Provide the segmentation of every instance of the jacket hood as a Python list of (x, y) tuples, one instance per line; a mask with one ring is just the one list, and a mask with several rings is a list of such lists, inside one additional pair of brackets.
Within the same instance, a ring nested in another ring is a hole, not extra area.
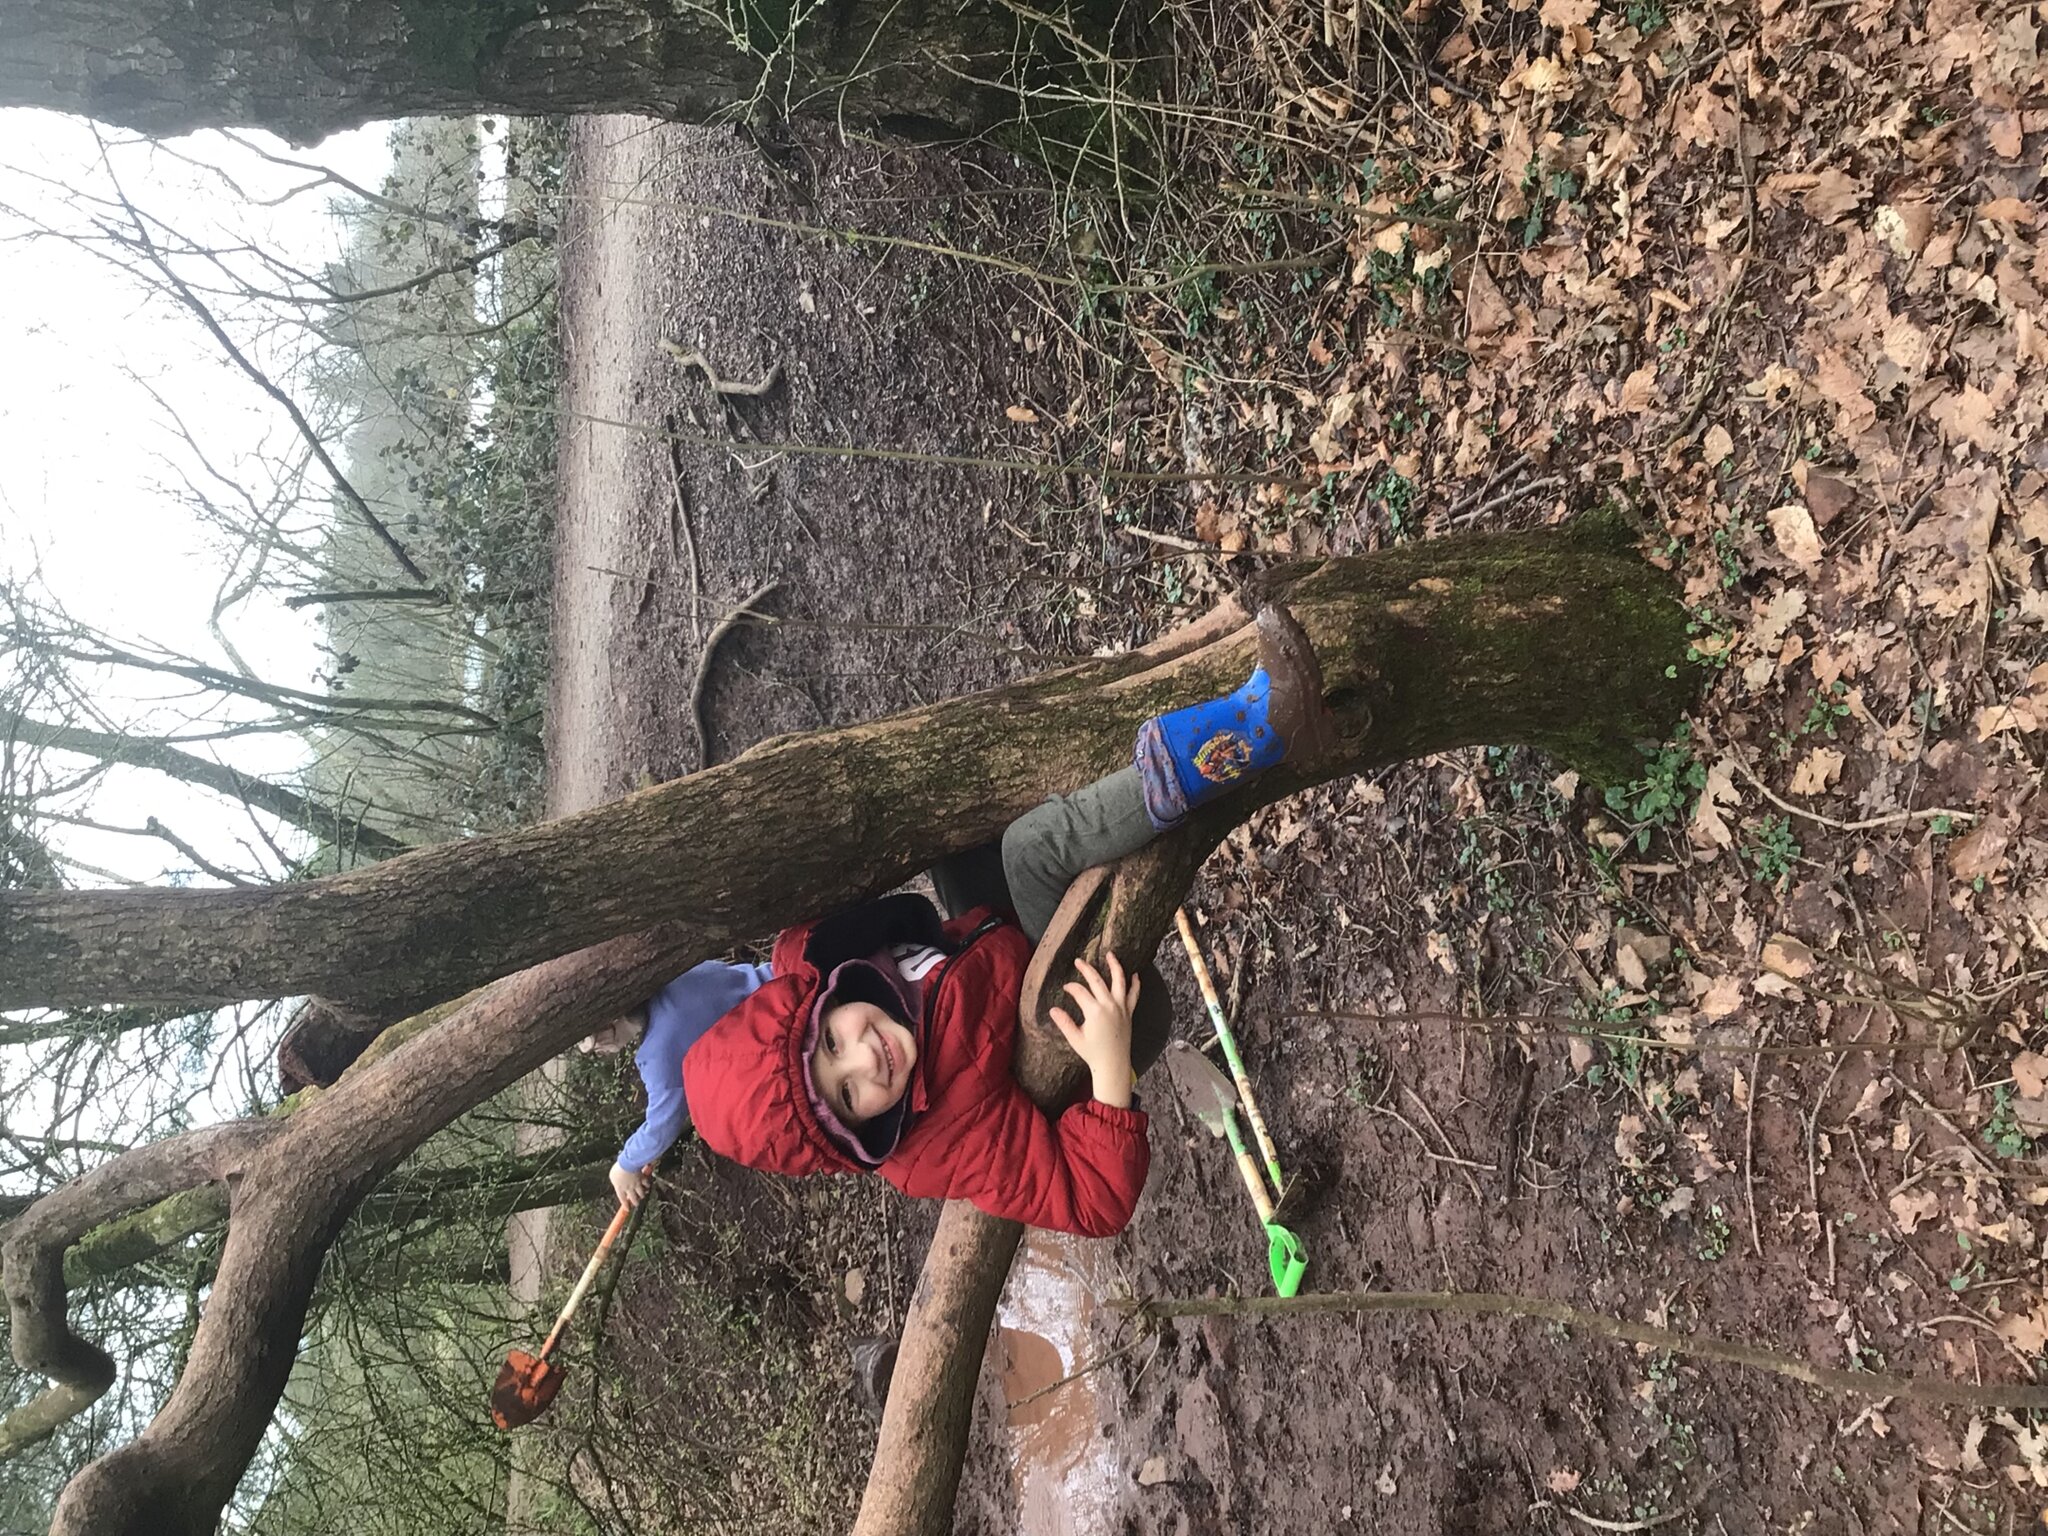
[(789, 1175), (855, 1171), (864, 1166), (833, 1140), (814, 1113), (803, 1044), (805, 1025), (823, 991), (815, 971), (773, 978), (721, 1018), (691, 1048), (682, 1061), (684, 1086), (696, 1131), (710, 1150), (753, 1168)]
[(902, 982), (890, 951), (891, 944), (945, 945), (944, 928), (929, 901), (905, 892), (779, 935), (775, 948), (775, 976), (716, 1022), (683, 1058), (683, 1081), (695, 1129), (710, 1150), (751, 1167), (790, 1175), (868, 1170), (888, 1156), (924, 1097), (925, 1067), (921, 1060), (900, 1106), (855, 1133), (829, 1114), (812, 1087), (808, 1066), (821, 1008), (845, 985), (852, 995), (879, 1004), (921, 1036), (921, 989)]

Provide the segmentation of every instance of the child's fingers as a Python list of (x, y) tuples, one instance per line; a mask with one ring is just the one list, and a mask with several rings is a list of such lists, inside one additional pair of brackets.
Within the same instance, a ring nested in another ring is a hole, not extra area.
[(1048, 1010), (1048, 1016), (1077, 1055), (1081, 1054), (1084, 1037), (1082, 1030), (1063, 1009), (1055, 1007)]
[(1106, 952), (1105, 958), (1110, 971), (1111, 981), (1109, 994), (1112, 1001), (1127, 1009), (1135, 999), (1136, 972), (1127, 972), (1113, 952)]
[(1075, 968), (1087, 982), (1089, 991), (1098, 996), (1105, 995), (1106, 986), (1100, 972), (1086, 960), (1077, 957), (1074, 962)]

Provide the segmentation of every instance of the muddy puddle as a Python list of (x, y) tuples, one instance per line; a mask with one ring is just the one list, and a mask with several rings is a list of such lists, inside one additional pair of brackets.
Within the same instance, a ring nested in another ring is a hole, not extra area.
[(991, 1348), (1008, 1407), (1006, 1436), (1022, 1536), (1079, 1536), (1111, 1528), (1124, 1479), (1111, 1442), (1101, 1431), (1105, 1409), (1096, 1375), (1064, 1380), (1100, 1356), (1107, 1331), (1100, 1325), (1099, 1278), (1086, 1243), (1058, 1234), (1033, 1230), (1021, 1250), (998, 1310), (998, 1327)]

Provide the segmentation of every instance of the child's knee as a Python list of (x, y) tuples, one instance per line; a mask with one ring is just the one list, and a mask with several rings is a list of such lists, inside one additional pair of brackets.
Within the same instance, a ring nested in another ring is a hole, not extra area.
[(1044, 871), (1048, 853), (1045, 829), (1048, 822), (1057, 815), (1057, 804), (1049, 799), (1009, 824), (1002, 837), (1002, 857), (1006, 877), (1015, 885), (1020, 876), (1027, 877)]

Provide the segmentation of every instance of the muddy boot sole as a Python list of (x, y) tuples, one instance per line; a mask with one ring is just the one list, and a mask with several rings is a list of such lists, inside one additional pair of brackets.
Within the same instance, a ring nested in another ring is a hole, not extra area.
[(1323, 677), (1315, 652), (1300, 624), (1282, 604), (1272, 603), (1260, 607), (1255, 620), (1259, 643), (1259, 659), (1269, 678), (1268, 722), (1286, 744), (1285, 762), (1310, 764), (1336, 751), (1340, 743), (1334, 718), (1323, 700)]

